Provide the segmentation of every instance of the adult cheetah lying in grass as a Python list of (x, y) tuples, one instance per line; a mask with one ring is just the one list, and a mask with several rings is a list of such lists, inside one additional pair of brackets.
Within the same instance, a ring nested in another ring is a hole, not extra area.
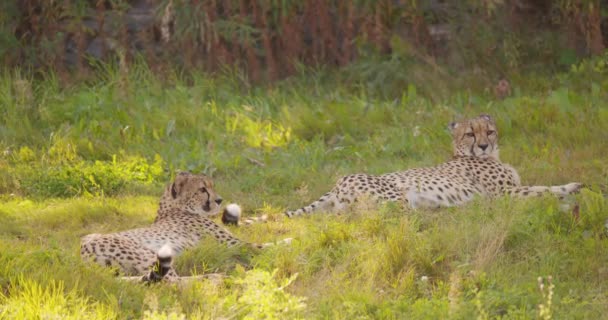
[(176, 177), (174, 182), (167, 187), (161, 198), (157, 216), (153, 224), (149, 227), (134, 229), (108, 234), (91, 234), (84, 236), (81, 240), (81, 255), (83, 259), (91, 259), (99, 264), (106, 266), (115, 266), (128, 275), (145, 275), (142, 280), (147, 281), (157, 281), (163, 278), (171, 280), (177, 277), (171, 266), (172, 258), (187, 249), (196, 246), (203, 237), (208, 236), (214, 237), (219, 242), (232, 246), (247, 244), (256, 248), (262, 248), (272, 244), (257, 244), (245, 243), (235, 237), (228, 231), (209, 218), (219, 213), (222, 199), (214, 190), (212, 180), (204, 175), (198, 175), (182, 172)]
[(454, 155), (453, 159), (435, 167), (417, 168), (375, 176), (366, 174), (355, 174), (346, 176), (340, 179), (332, 190), (309, 205), (299, 209), (284, 213), (289, 217), (320, 211), (342, 212), (349, 205), (363, 196), (373, 199), (399, 202), (413, 208), (431, 208), (453, 206), (468, 202), (476, 195), (487, 197), (493, 197), (505, 194), (521, 197), (539, 196), (548, 193), (561, 197), (578, 192), (582, 186), (579, 182), (556, 186), (521, 186), (519, 175), (515, 169), (499, 160), (498, 135), (494, 120), (489, 115), (481, 115), (475, 118), (450, 124)]

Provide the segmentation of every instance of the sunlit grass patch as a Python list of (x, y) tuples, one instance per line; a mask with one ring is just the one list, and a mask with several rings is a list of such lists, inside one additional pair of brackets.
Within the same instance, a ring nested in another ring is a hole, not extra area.
[(65, 291), (63, 282), (50, 282), (48, 286), (43, 286), (31, 280), (20, 277), (13, 280), (6, 293), (0, 293), (0, 317), (10, 319), (113, 319), (118, 317), (113, 309), (103, 304), (89, 301), (86, 297), (81, 296), (76, 290)]
[(21, 148), (19, 152), (11, 161), (12, 165), (1, 169), (9, 179), (0, 185), (0, 189), (8, 193), (39, 198), (50, 197), (94, 196), (117, 195), (130, 189), (144, 189), (151, 186), (157, 186), (165, 176), (163, 169), (163, 160), (157, 154), (154, 161), (148, 161), (140, 157), (129, 157), (119, 161), (114, 154), (111, 161), (98, 161), (92, 162), (76, 159), (76, 156), (66, 155), (59, 156), (60, 159), (40, 162), (33, 161), (33, 152), (28, 148)]
[(274, 148), (283, 146), (290, 142), (291, 138), (291, 128), (285, 128), (280, 124), (274, 124), (270, 121), (256, 121), (242, 114), (237, 114), (227, 118), (226, 124), (228, 131), (234, 134), (237, 130), (241, 131), (247, 146), (251, 147), (262, 148), (266, 150), (270, 150)]

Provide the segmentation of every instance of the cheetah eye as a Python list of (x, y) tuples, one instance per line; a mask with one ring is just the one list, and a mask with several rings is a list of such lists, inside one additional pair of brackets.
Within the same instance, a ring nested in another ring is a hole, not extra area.
[(200, 192), (207, 193), (207, 189), (204, 187), (198, 190), (202, 191)]
[(487, 135), (492, 135), (496, 133), (494, 130), (488, 130), (487, 133)]
[(474, 137), (474, 133), (472, 132), (468, 132), (464, 134), (468, 137)]

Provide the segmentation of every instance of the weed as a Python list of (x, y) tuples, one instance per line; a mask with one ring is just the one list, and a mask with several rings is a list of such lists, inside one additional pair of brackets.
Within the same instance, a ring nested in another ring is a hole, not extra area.
[(546, 278), (547, 283), (547, 287), (545, 289), (545, 283), (542, 277), (538, 277), (538, 285), (542, 298), (542, 302), (538, 305), (539, 311), (539, 318), (545, 320), (550, 320), (552, 317), (552, 311), (553, 297), (555, 285), (553, 284), (551, 275)]

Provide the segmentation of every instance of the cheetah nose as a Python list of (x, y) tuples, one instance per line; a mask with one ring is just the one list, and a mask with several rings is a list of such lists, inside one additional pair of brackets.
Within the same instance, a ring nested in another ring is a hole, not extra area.
[(222, 198), (218, 198), (216, 199), (215, 200), (216, 204), (220, 205), (222, 203), (223, 199)]
[(487, 149), (488, 145), (489, 144), (481, 144), (477, 146), (482, 149), (484, 151)]

